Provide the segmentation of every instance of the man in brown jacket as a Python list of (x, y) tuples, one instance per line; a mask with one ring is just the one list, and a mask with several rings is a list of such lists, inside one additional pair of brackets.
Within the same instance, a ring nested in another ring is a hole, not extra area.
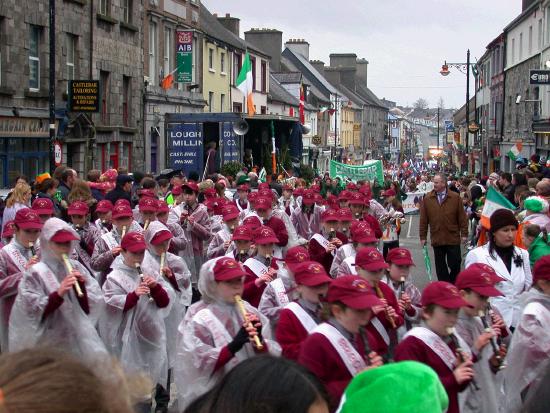
[(464, 209), (462, 200), (458, 193), (448, 190), (445, 176), (438, 174), (433, 177), (434, 190), (425, 195), (420, 210), (419, 235), (422, 247), (426, 244), (428, 227), (429, 225), (431, 242), (434, 252), (436, 272), (439, 280), (454, 283), (461, 266), (461, 244), (466, 242), (468, 234), (467, 218)]

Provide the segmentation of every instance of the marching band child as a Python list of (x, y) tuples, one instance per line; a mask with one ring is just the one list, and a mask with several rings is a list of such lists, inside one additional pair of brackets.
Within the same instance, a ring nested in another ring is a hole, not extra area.
[[(177, 359), (175, 371), (175, 380), (178, 393), (178, 409), (181, 410), (194, 399), (211, 388), (231, 369), (240, 362), (255, 355), (268, 352), (276, 354), (280, 351), (278, 345), (270, 339), (269, 321), (259, 313), (257, 309), (245, 302), (239, 300), (244, 288), (244, 279), (247, 275), (240, 264), (228, 256), (207, 261), (203, 266), (199, 278), (199, 290), (202, 296), (201, 300), (190, 307), (178, 329), (179, 334)], [(242, 304), (242, 313), (236, 304), (237, 300)]]
[(348, 238), (351, 236), (350, 233), (350, 227), (353, 220), (353, 217), (350, 209), (346, 207), (345, 208), (341, 208), (337, 211), (338, 215), (339, 227), (340, 231)]
[(38, 262), (38, 256), (33, 254), (31, 246), (35, 244), (40, 234), (41, 229), (43, 225), (38, 215), (32, 210), (28, 208), (24, 208), (17, 211), (13, 223), (13, 227), (15, 228), (14, 235), (10, 243), (0, 250), (0, 348), (6, 353), (8, 346), (8, 329), (11, 310), (16, 298), (19, 283), (25, 271)]
[(492, 319), (498, 322), (488, 321), (488, 298), (503, 295), (493, 286), (501, 279), (489, 265), (476, 263), (471, 265), (458, 274), (455, 284), (460, 291), (461, 296), (470, 305), (460, 309), (456, 326), (456, 330), (472, 350), (478, 360), (473, 366), (477, 384), (482, 391), (470, 386), (459, 395), (460, 412), (476, 412), (499, 413), (499, 392), (496, 374), (500, 380), (502, 374), (498, 371), (503, 365), (505, 350), (498, 345), (497, 337), (501, 336), (503, 332), (507, 334), (505, 324), (501, 318), (493, 314)]
[(116, 257), (120, 255), (121, 249), (120, 244), (122, 236), (132, 231), (133, 215), (131, 208), (127, 205), (123, 204), (119, 204), (114, 207), (112, 213), (113, 227), (111, 231), (102, 235), (98, 240), (93, 252), (91, 259), (92, 268), (96, 271), (101, 272), (98, 282), (102, 285), (111, 266)]
[(140, 219), (138, 222), (143, 229), (145, 231), (151, 222), (156, 221), (156, 216), (158, 204), (158, 200), (155, 198), (147, 196), (142, 196), (139, 201), (138, 206)]
[(518, 413), (527, 397), (529, 390), (536, 378), (543, 374), (550, 358), (550, 256), (544, 256), (537, 261), (533, 269), (533, 286), (522, 299), (524, 307), (512, 339), (509, 352), (506, 359), (507, 367), (504, 371), (504, 411), (508, 413)]
[(327, 272), (329, 272), (337, 249), (348, 242), (344, 234), (337, 231), (338, 227), (338, 213), (334, 210), (325, 210), (321, 216), (321, 232), (313, 235), (309, 242), (308, 247), (310, 255), (313, 261), (316, 261), (322, 264)]
[(170, 211), (170, 208), (166, 202), (160, 199), (157, 203), (157, 208), (156, 219), (167, 227), (173, 235), (170, 244), (169, 252), (181, 256), (183, 256), (187, 251), (187, 255), (192, 255), (191, 246), (190, 242), (186, 237), (183, 228), (177, 223), (168, 223), (168, 219)]
[(250, 191), (250, 187), (246, 184), (241, 184), (237, 186), (237, 192), (238, 198), (235, 203), (240, 213), (243, 213), (243, 217), (247, 214), (250, 207), (250, 203), (248, 198)]
[(79, 238), (75, 230), (67, 223), (57, 218), (49, 218), (43, 227), (40, 238), (40, 261), (31, 267), (23, 274), (10, 318), (9, 335), (9, 351), (15, 351), (36, 346), (48, 346), (69, 352), (90, 364), (106, 355), (106, 349), (96, 330), (95, 326), (103, 305), (103, 297), (98, 283), (78, 261), (70, 260), (68, 256)]
[(375, 340), (372, 347), (379, 354), (384, 357), (391, 359), (393, 347), (397, 344), (397, 329), (404, 323), (403, 316), (395, 295), (392, 290), (385, 282), (381, 281), (388, 266), (384, 260), (382, 254), (375, 248), (369, 246), (358, 251), (355, 260), (355, 266), (358, 275), (367, 281), (371, 287), (373, 292), (382, 302), (384, 306), (374, 308), (375, 316), (367, 326), (367, 329), (371, 334)]
[(422, 301), (424, 325), (414, 328), (408, 332), (404, 340), (396, 347), (394, 361), (415, 360), (426, 364), (433, 368), (438, 375), (449, 397), (449, 413), (459, 413), (458, 393), (466, 389), (474, 377), (473, 364), (471, 353), (467, 345), (454, 330), (457, 321), (459, 309), (469, 305), (461, 296), (458, 289), (453, 285), (446, 282), (436, 281), (427, 285), (422, 294)]
[(276, 338), (282, 349), (283, 356), (293, 360), (297, 360), (301, 349), (302, 343), (321, 321), (320, 317), (321, 309), (321, 304), (320, 299), (326, 295), (329, 285), (332, 280), (327, 274), (323, 267), (318, 263), (310, 261), (299, 263), (294, 269), (294, 277), (298, 292), (299, 298), (295, 301), (289, 303), (280, 311), (279, 318), (276, 329)]
[(97, 203), (95, 211), (97, 218), (94, 222), (95, 226), (99, 229), (101, 234), (108, 232), (112, 229), (112, 224), (111, 220), (112, 220), (111, 214), (114, 207), (110, 200), (102, 200)]
[(33, 209), (39, 216), (42, 222), (44, 223), (49, 219), (55, 215), (55, 210), (54, 205), (51, 199), (47, 198), (36, 198), (32, 203), (31, 209)]
[(99, 323), (99, 331), (110, 353), (119, 358), (124, 369), (129, 373), (146, 373), (157, 387), (157, 392), (161, 392), (167, 376), (168, 363), (166, 331), (164, 319), (170, 312), (171, 302), (167, 289), (162, 280), (147, 271), (143, 274), (141, 267), (147, 246), (143, 234), (131, 231), (123, 237), (121, 243), (121, 258), (113, 262), (113, 271), (109, 273), (103, 287), (106, 310)]
[(88, 220), (89, 208), (85, 202), (79, 201), (73, 201), (68, 208), (68, 215), (74, 228), (80, 236), (80, 241), (76, 246), (71, 257), (81, 262), (94, 277), (97, 277), (97, 275), (92, 267), (91, 261), (91, 257), (96, 244), (101, 235), (101, 233), (95, 225), (90, 224)]
[(399, 307), (404, 316), (405, 323), (398, 328), (398, 341), (401, 341), (406, 332), (411, 329), (413, 324), (417, 324), (420, 322), (421, 310), (421, 293), (409, 278), (411, 267), (415, 265), (409, 250), (405, 248), (395, 248), (390, 250), (385, 260), (389, 266), (385, 277), (383, 280), (393, 291), (398, 301)]
[(311, 190), (306, 190), (301, 198), (301, 207), (296, 209), (292, 212), (291, 221), (295, 228), (298, 235), (306, 240), (310, 239), (312, 235), (320, 231), (320, 215), (322, 211), (316, 208), (314, 210), (315, 196)]
[(255, 210), (262, 221), (264, 226), (271, 228), (276, 235), (279, 241), (276, 243), (277, 247), (275, 256), (278, 258), (282, 258), (282, 248), (288, 244), (289, 239), (289, 235), (284, 222), (273, 214), (273, 194), (270, 194), (270, 197), (259, 197), (255, 202)]
[[(365, 224), (352, 231), (352, 244), (346, 244), (352, 247), (346, 247), (347, 251), (343, 250), (342, 254), (350, 254), (342, 260), (340, 265), (336, 268), (334, 263), (337, 262), (336, 257), (331, 268), (331, 273), (334, 272), (336, 277), (348, 274), (357, 274), (355, 263), (356, 256), (358, 252), (366, 247), (375, 248), (378, 243), (378, 240), (368, 225)], [(341, 249), (344, 249), (344, 245)]]
[(228, 204), (221, 209), (224, 225), (220, 231), (216, 232), (213, 238), (208, 245), (207, 255), (207, 259), (210, 259), (222, 256), (234, 249), (234, 245), (232, 242), (232, 235), (235, 229), (239, 224), (239, 218), (240, 212), (234, 204)]
[(329, 394), (331, 403), (331, 410), (334, 411), (346, 387), (354, 376), (367, 369), (382, 366), (382, 358), (375, 352), (371, 351), (363, 328), (373, 316), (373, 307), (381, 305), (381, 301), (373, 294), (367, 282), (361, 278), (353, 275), (347, 275), (333, 280), (328, 289), (326, 300), (330, 309), (330, 317), (328, 321), (320, 324), (315, 328), (302, 344), (299, 356), (297, 361), (310, 370), (324, 385)]
[(295, 199), (293, 195), (293, 187), (287, 184), (284, 184), (282, 190), (282, 195), (278, 201), (280, 208), (290, 217), (295, 208), (297, 208), (297, 204)]
[(244, 286), (243, 298), (253, 306), (257, 308), (259, 304), (262, 294), (265, 289), (267, 284), (274, 280), (277, 276), (278, 265), (273, 257), (274, 247), (277, 242), (278, 244), (278, 239), (273, 231), (270, 227), (263, 226), (257, 229), (255, 243), (257, 250), (257, 254), (253, 257), (245, 261), (244, 266), (247, 273)]
[(262, 294), (260, 302), (258, 306), (259, 311), (270, 320), (271, 327), (275, 330), (278, 320), (280, 311), (289, 303), (297, 298), (296, 284), (294, 278), (294, 271), (298, 264), (311, 260), (306, 249), (300, 246), (289, 248), (284, 260), (278, 260), (277, 264), (279, 268), (277, 272), (277, 278), (268, 283)]

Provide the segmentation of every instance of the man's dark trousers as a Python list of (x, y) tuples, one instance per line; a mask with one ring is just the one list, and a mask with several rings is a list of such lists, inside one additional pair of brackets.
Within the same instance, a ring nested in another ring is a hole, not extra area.
[(441, 246), (433, 246), (436, 271), (437, 277), (439, 281), (445, 281), (454, 284), (457, 276), (460, 271), (462, 258), (460, 245), (445, 245)]

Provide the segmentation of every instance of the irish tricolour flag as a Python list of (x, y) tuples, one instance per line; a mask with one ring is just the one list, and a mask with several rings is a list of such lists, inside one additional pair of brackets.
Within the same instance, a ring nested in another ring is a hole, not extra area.
[(507, 154), (507, 155), (512, 161), (516, 161), (520, 154), (523, 146), (521, 142), (517, 142), (510, 150)]
[(483, 227), (490, 230), (490, 218), (494, 211), (498, 209), (503, 209), (515, 210), (515, 206), (503, 195), (495, 189), (493, 187), (489, 187), (487, 191), (485, 202), (481, 215), (481, 219), (480, 220)]
[(253, 76), (252, 67), (249, 54), (247, 51), (244, 59), (241, 70), (238, 75), (236, 82), (236, 87), (242, 92), (246, 99), (247, 113), (251, 116), (255, 114), (255, 109), (254, 105), (252, 91), (253, 93)]

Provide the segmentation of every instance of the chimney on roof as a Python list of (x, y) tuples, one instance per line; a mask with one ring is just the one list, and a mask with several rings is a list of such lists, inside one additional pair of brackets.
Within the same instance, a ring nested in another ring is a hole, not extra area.
[(356, 65), (357, 55), (354, 53), (336, 54), (334, 53), (329, 55), (330, 61), (330, 67), (336, 68), (339, 67), (355, 67)]
[(362, 59), (357, 59), (356, 65), (357, 69), (357, 75), (358, 83), (364, 86), (365, 87), (367, 87), (368, 71), (368, 66), (369, 62), (365, 59), (361, 58)]
[(295, 53), (302, 55), (306, 60), (309, 60), (309, 48), (310, 44), (306, 41), (303, 39), (290, 39), (285, 43), (285, 47), (294, 52)]
[(228, 30), (237, 36), (240, 37), (240, 19), (235, 17), (231, 17), (230, 13), (226, 13), (224, 18), (216, 15), (219, 22)]
[(270, 64), (270, 71), (275, 72), (280, 72), (280, 65), (282, 46), (282, 32), (275, 29), (253, 28), (245, 32), (245, 40), (266, 53), (271, 57)]
[(317, 60), (313, 60), (309, 63), (322, 75), (324, 75), (325, 67), (325, 65), (323, 61)]

